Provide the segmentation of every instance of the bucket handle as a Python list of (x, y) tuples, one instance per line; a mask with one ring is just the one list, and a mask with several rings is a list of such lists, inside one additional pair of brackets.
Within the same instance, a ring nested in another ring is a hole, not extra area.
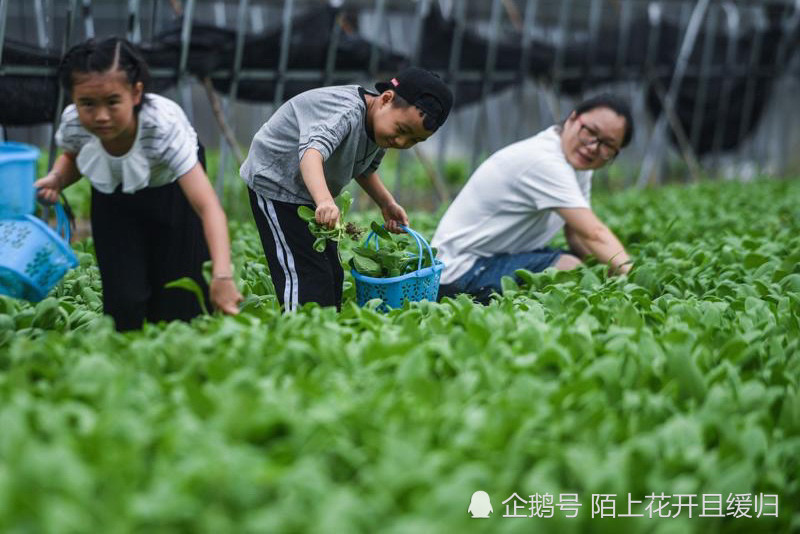
[[(422, 269), (423, 254), (424, 250), (427, 250), (432, 265), (436, 262), (430, 246), (425, 238), (409, 227), (403, 225), (399, 225), (400, 228), (413, 237), (417, 244), (419, 257), (417, 271)], [(368, 246), (372, 238), (377, 235), (372, 230), (365, 241), (365, 246)], [(379, 251), (379, 239), (375, 238), (375, 249)], [(424, 243), (425, 249), (422, 248)], [(385, 228), (385, 224), (381, 226)]]

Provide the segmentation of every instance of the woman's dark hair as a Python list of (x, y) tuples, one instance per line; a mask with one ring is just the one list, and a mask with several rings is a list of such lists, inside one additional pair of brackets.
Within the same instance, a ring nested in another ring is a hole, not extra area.
[(633, 136), (634, 128), (632, 113), (628, 102), (622, 98), (616, 95), (608, 93), (604, 93), (583, 101), (574, 108), (573, 113), (578, 116), (597, 108), (608, 108), (625, 119), (625, 131), (622, 142), (621, 147), (627, 146), (630, 142)]
[[(127, 40), (116, 37), (100, 40), (90, 39), (73, 47), (64, 55), (59, 66), (59, 80), (66, 91), (71, 92), (74, 82), (74, 75), (80, 73), (104, 73), (112, 70), (119, 70), (124, 72), (129, 83), (133, 86), (138, 82), (142, 82), (145, 93), (149, 85), (150, 76), (147, 64), (137, 49)], [(144, 97), (140, 103), (134, 107), (134, 112), (138, 113), (144, 101)]]

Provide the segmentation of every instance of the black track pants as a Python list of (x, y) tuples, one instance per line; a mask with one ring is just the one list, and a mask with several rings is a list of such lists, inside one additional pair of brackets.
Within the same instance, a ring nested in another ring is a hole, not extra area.
[(164, 289), (164, 284), (182, 277), (192, 277), (203, 289), (207, 297), (208, 289), (202, 275), (202, 264), (210, 258), (200, 219), (195, 213), (177, 182), (165, 186), (146, 188), (131, 194), (122, 193), (120, 187), (113, 194), (104, 194), (92, 188), (91, 222), (96, 254), (102, 280), (104, 311), (114, 319), (118, 331), (142, 328), (143, 321), (156, 322), (163, 320), (188, 320), (202, 312), (194, 294), (182, 289)]
[(344, 272), (339, 262), (336, 243), (329, 240), (324, 253), (316, 252), (313, 248), (314, 237), (308, 229), (308, 224), (297, 215), (298, 204), (293, 204), (267, 199), (249, 190), (251, 206), (278, 298), (286, 311), (290, 311), (307, 302), (315, 302), (323, 306), (334, 306), (340, 310)]

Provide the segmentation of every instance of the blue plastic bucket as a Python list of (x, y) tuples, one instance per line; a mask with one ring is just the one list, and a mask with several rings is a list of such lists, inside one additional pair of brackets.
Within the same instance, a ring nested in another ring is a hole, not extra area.
[(15, 142), (2, 142), (0, 146), (0, 192), (0, 219), (14, 218), (33, 213), (34, 209), (35, 192), (33, 184), (36, 176), (36, 166), (39, 154), (39, 150), (35, 147), (26, 144)]
[(60, 235), (41, 220), (31, 215), (10, 219), (0, 220), (0, 294), (33, 302), (41, 301), (61, 279), (68, 270), (78, 265), (77, 258), (68, 243), (69, 237), (69, 225), (62, 206), (56, 204), (57, 228), (64, 236)]
[[(427, 241), (421, 235), (409, 228), (402, 226), (400, 227), (415, 239), (418, 247), (419, 258), (417, 270), (401, 276), (385, 278), (377, 278), (366, 276), (353, 269), (351, 271), (355, 281), (357, 302), (359, 306), (364, 306), (369, 300), (380, 299), (384, 302), (377, 308), (384, 312), (391, 308), (397, 308), (402, 307), (404, 301), (421, 301), (425, 300), (436, 302), (438, 293), (440, 277), (444, 266), (443, 262), (433, 257), (433, 253)], [(433, 263), (432, 267), (422, 268), (422, 256), (426, 251)], [(376, 236), (375, 244), (377, 250), (378, 246), (377, 236), (372, 231), (364, 244), (368, 246), (371, 239)]]

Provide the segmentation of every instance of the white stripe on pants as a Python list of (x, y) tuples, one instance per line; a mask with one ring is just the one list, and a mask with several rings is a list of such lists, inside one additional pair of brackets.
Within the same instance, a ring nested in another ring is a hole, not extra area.
[(286, 242), (284, 234), (281, 228), (271, 200), (263, 198), (260, 194), (256, 194), (259, 206), (267, 221), (273, 234), (279, 263), (284, 273), (285, 278), (284, 295), (284, 307), (286, 311), (293, 311), (297, 309), (298, 305), (298, 289), (299, 283), (296, 271), (294, 259), (291, 251)]

